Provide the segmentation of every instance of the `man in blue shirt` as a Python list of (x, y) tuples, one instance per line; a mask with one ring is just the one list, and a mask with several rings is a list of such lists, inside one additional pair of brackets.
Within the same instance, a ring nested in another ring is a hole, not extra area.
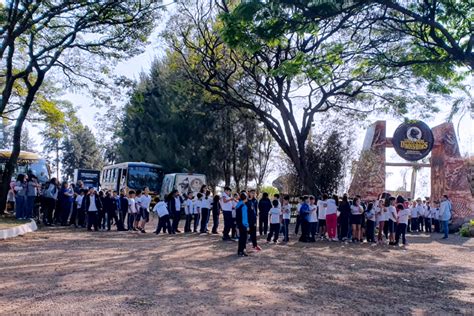
[(301, 237), (299, 239), (300, 242), (309, 242), (309, 237), (310, 227), (309, 223), (311, 210), (308, 204), (308, 196), (304, 196), (303, 198), (303, 202), (300, 208), (300, 214), (302, 233)]
[(444, 237), (441, 239), (446, 239), (448, 238), (449, 228), (449, 221), (451, 218), (451, 209), (452, 207), (447, 195), (443, 195), (441, 199), (441, 202), (439, 212), (440, 222), (441, 220)]
[(247, 196), (244, 192), (240, 194), (240, 199), (236, 206), (236, 222), (239, 230), (238, 253), (238, 257), (246, 257), (249, 255), (245, 251), (246, 247), (249, 225), (248, 217)]

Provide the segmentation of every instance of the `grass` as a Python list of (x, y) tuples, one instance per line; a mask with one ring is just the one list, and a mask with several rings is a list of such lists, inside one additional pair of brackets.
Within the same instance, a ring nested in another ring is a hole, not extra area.
[(17, 226), (22, 225), (29, 222), (29, 220), (18, 220), (12, 217), (7, 217), (4, 216), (0, 217), (0, 230), (5, 229), (11, 228)]

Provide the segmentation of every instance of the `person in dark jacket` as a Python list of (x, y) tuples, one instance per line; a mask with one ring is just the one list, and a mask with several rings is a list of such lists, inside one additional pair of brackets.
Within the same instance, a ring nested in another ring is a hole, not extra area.
[(214, 196), (212, 206), (212, 215), (213, 219), (212, 234), (218, 234), (218, 231), (217, 231), (219, 224), (219, 217), (221, 212), (220, 197), (221, 196), (218, 195)]
[(252, 243), (254, 250), (259, 251), (262, 249), (257, 245), (257, 215), (258, 201), (255, 196), (256, 196), (256, 191), (254, 190), (250, 190), (249, 193), (249, 197), (247, 203), (248, 217), (249, 231), (250, 239)]
[(268, 193), (264, 192), (258, 204), (259, 214), (259, 232), (260, 236), (265, 235), (267, 235), (268, 231), (268, 214), (272, 206)]
[(342, 200), (339, 205), (338, 208), (340, 213), (339, 218), (340, 231), (339, 238), (341, 241), (345, 241), (349, 238), (348, 234), (349, 234), (350, 221), (351, 213), (351, 206), (348, 200), (347, 194), (344, 194)]
[(117, 202), (116, 198), (112, 195), (110, 191), (108, 191), (105, 196), (104, 201), (104, 213), (108, 215), (107, 216), (106, 220), (107, 230), (110, 231), (111, 229), (111, 224), (113, 218), (117, 226), (117, 230), (119, 228), (118, 224), (117, 209)]
[[(118, 198), (119, 222), (118, 220), (118, 230), (122, 231), (129, 230), (132, 228), (127, 225), (127, 229), (125, 229), (125, 221), (128, 211), (128, 200), (126, 196), (125, 195), (125, 191), (122, 189)], [(115, 195), (115, 190), (114, 193)]]
[[(99, 210), (98, 215), (98, 222), (99, 228), (104, 229), (105, 229), (106, 222), (105, 209), (103, 208)], [(98, 196), (101, 202), (102, 206), (105, 204), (105, 195), (103, 191), (99, 191)]]
[(247, 200), (247, 195), (244, 193), (240, 193), (240, 200), (236, 206), (236, 223), (239, 230), (238, 251), (237, 253), (239, 257), (246, 257), (249, 255), (245, 251), (247, 240), (247, 232), (249, 228)]
[(308, 196), (304, 196), (303, 198), (303, 202), (300, 208), (299, 213), (301, 220), (302, 235), (299, 239), (300, 242), (309, 242), (310, 240), (309, 236), (310, 234), (310, 222), (311, 210), (308, 203), (309, 198)]
[(167, 202), (168, 206), (168, 210), (171, 218), (173, 219), (172, 226), (172, 231), (175, 233), (180, 233), (182, 232), (178, 229), (181, 213), (181, 206), (183, 202), (178, 190), (174, 189), (168, 196)]
[(60, 206), (61, 209), (60, 218), (61, 225), (64, 226), (68, 225), (68, 220), (69, 216), (71, 213), (74, 199), (73, 195), (74, 195), (73, 191), (70, 186), (67, 182), (63, 182), (61, 189), (59, 193), (58, 199)]
[(87, 213), (88, 218), (87, 229), (89, 231), (91, 231), (91, 227), (94, 226), (94, 231), (98, 231), (99, 227), (98, 220), (98, 215), (100, 211), (101, 213), (103, 209), (103, 205), (101, 200), (97, 194), (94, 188), (90, 188), (89, 193), (85, 198), (84, 206)]

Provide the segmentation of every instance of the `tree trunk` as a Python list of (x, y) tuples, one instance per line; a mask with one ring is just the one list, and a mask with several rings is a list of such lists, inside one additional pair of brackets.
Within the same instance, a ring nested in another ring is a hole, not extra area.
[(293, 163), (297, 173), (298, 177), (297, 185), (298, 187), (296, 191), (297, 194), (316, 194), (319, 192), (312, 192), (313, 190), (312, 180), (309, 171), (307, 167), (305, 153), (298, 152), (295, 156), (289, 157)]
[(59, 140), (57, 140), (56, 143), (56, 177), (59, 181)]
[(7, 195), (9, 190), (11, 178), (14, 172), (18, 159), (21, 149), (21, 135), (24, 121), (38, 91), (44, 79), (44, 73), (40, 71), (34, 84), (35, 85), (27, 84), (28, 88), (28, 93), (24, 102), (21, 110), (16, 122), (14, 130), (13, 141), (13, 149), (10, 157), (5, 166), (5, 169), (2, 176), (2, 181), (0, 189), (0, 209), (3, 213), (6, 207)]
[(11, 155), (5, 166), (5, 169), (2, 176), (2, 182), (0, 196), (0, 202), (1, 208), (2, 214), (6, 207), (7, 196), (10, 186), (11, 178), (14, 172), (20, 152), (21, 148), (21, 132), (24, 121), (28, 110), (22, 109), (18, 118), (14, 129), (13, 142), (13, 147)]

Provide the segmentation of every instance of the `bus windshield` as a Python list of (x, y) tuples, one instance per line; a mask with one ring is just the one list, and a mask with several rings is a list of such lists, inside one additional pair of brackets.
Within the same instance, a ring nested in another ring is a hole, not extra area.
[[(49, 170), (46, 162), (43, 158), (35, 161), (29, 162), (23, 161), (19, 158), (18, 164), (12, 176), (12, 181), (14, 181), (19, 174), (27, 174), (30, 172), (37, 177), (39, 183), (46, 183), (49, 179)], [(3, 171), (5, 163), (0, 161), (0, 177)]]
[(138, 190), (138, 189), (142, 190), (147, 187), (153, 192), (159, 192), (163, 175), (163, 171), (159, 168), (136, 166), (130, 166), (128, 169), (128, 181), (127, 186), (131, 189)]

